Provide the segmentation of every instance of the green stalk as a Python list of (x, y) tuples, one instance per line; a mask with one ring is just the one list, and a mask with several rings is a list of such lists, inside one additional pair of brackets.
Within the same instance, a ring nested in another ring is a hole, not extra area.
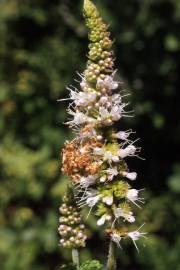
[(74, 265), (76, 265), (77, 269), (78, 270), (79, 270), (79, 253), (77, 249), (72, 249), (72, 260)]
[(115, 245), (112, 241), (111, 239), (109, 247), (109, 251), (107, 263), (107, 270), (116, 270), (116, 262), (115, 249)]

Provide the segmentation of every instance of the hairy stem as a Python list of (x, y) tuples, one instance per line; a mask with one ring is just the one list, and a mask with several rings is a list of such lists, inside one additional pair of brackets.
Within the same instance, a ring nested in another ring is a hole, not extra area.
[(72, 260), (74, 265), (76, 265), (77, 269), (78, 270), (79, 270), (79, 253), (77, 249), (72, 249)]
[(116, 270), (116, 265), (115, 250), (115, 246), (113, 242), (111, 241), (110, 240), (109, 251), (107, 263), (107, 270)]
[(74, 248), (73, 250), (72, 248), (72, 260), (74, 265), (76, 265), (77, 269), (78, 270), (79, 268), (79, 254), (78, 250)]

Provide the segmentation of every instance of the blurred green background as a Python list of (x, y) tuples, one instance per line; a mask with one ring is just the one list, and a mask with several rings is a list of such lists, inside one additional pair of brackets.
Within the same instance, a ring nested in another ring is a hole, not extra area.
[[(65, 140), (73, 136), (63, 123), (67, 117), (65, 109), (68, 103), (57, 103), (57, 99), (68, 96), (66, 85), (74, 83), (74, 79), (78, 79), (76, 71), (82, 72), (85, 67), (87, 50), (87, 33), (82, 15), (82, 2), (78, 0), (0, 0), (0, 102), (1, 106), (0, 123), (1, 136), (0, 153), (0, 266), (1, 270), (56, 270), (69, 259), (70, 254), (58, 246), (58, 208), (65, 190), (67, 180), (60, 174), (60, 152)], [(142, 148), (142, 155), (147, 161), (130, 160), (130, 168), (138, 171), (139, 179), (135, 184), (136, 187), (145, 187), (146, 205), (139, 212), (139, 224), (145, 220), (146, 224), (144, 229), (150, 233), (148, 239), (139, 242), (140, 254), (138, 254), (131, 242), (124, 245), (124, 249), (118, 251), (120, 269), (133, 270), (180, 270), (180, 205), (178, 199), (180, 191), (180, 130), (179, 115), (180, 99), (178, 95), (180, 67), (180, 0), (175, 0), (97, 0), (96, 2), (110, 28), (115, 41), (116, 65), (122, 78), (128, 82), (127, 87), (130, 94), (131, 108), (135, 109), (136, 118), (120, 122), (120, 128), (133, 128), (141, 139), (139, 143)], [(92, 257), (104, 261), (107, 250), (108, 239), (96, 228), (95, 219), (91, 217), (87, 221), (90, 237), (86, 250), (82, 251), (82, 259), (85, 260)]]

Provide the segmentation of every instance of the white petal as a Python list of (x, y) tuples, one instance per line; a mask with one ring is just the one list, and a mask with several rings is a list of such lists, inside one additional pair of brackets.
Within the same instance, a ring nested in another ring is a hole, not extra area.
[(121, 208), (116, 208), (114, 212), (116, 218), (118, 218), (122, 216), (123, 216), (123, 209)]
[(127, 194), (127, 198), (132, 201), (136, 201), (138, 199), (138, 195), (139, 191), (136, 189), (132, 189), (128, 190)]
[(119, 106), (114, 106), (112, 109), (110, 115), (111, 113), (112, 119), (113, 121), (117, 121), (121, 118), (122, 114), (122, 108)]
[(119, 157), (117, 156), (112, 156), (112, 161), (115, 162), (119, 162)]
[(116, 138), (123, 140), (125, 140), (129, 137), (129, 133), (128, 133), (124, 131), (120, 131), (114, 135)]
[(103, 215), (97, 222), (98, 227), (99, 226), (101, 226), (105, 223), (106, 217), (106, 215)]
[(103, 198), (103, 202), (107, 204), (108, 205), (112, 205), (113, 203), (113, 196), (107, 196)]
[(123, 172), (122, 175), (128, 178), (128, 179), (133, 181), (136, 180), (137, 176), (137, 173), (136, 172), (132, 172), (128, 173), (129, 172)]
[(132, 215), (128, 215), (127, 220), (127, 221), (131, 223), (135, 222), (135, 217)]
[(94, 150), (94, 154), (97, 155), (103, 155), (104, 151), (103, 148), (95, 147)]

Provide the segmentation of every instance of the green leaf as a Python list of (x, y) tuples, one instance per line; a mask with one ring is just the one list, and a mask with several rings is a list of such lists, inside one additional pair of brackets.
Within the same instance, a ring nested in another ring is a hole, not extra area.
[(102, 269), (102, 265), (99, 261), (95, 260), (90, 260), (92, 261), (86, 261), (85, 264), (84, 262), (80, 268), (80, 270), (98, 270)]

